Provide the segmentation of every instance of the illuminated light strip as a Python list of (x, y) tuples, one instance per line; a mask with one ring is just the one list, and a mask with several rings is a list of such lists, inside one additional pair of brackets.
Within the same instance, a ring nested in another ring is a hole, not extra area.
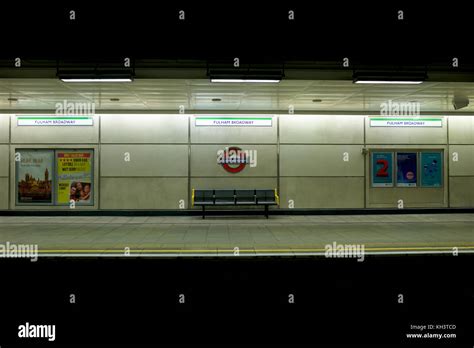
[(387, 81), (379, 80), (358, 80), (354, 82), (357, 84), (420, 84), (424, 82), (422, 81), (403, 81), (385, 80)]
[(210, 80), (213, 83), (278, 83), (282, 80), (276, 79), (222, 79), (214, 78)]
[(133, 80), (129, 78), (95, 78), (97, 79), (91, 78), (61, 78), (62, 83), (63, 82), (70, 83), (68, 82), (75, 83), (89, 83), (94, 82), (92, 83), (100, 82), (98, 83), (107, 82), (105, 83), (110, 82), (110, 83), (115, 82), (132, 82)]

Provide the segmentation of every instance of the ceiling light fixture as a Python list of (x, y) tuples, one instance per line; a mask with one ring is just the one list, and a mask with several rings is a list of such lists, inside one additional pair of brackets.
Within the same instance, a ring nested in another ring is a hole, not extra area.
[(130, 78), (60, 78), (61, 81), (68, 83), (111, 83), (126, 82), (130, 82), (134, 81)]
[(359, 84), (420, 84), (424, 82), (422, 81), (406, 81), (386, 80), (382, 81), (378, 80), (366, 80), (362, 81), (360, 80), (358, 81), (354, 81), (354, 83)]
[(126, 82), (128, 83), (133, 81), (134, 75), (134, 71), (129, 71), (97, 69), (58, 69), (57, 76), (62, 82), (69, 83), (121, 83)]
[(212, 78), (211, 81), (213, 83), (278, 83), (282, 80), (278, 79), (239, 79), (219, 78)]
[(415, 72), (409, 71), (410, 72), (396, 71), (381, 72), (379, 71), (363, 71), (361, 72), (355, 72), (353, 75), (353, 83), (360, 84), (401, 84), (405, 85), (420, 84), (424, 82), (427, 78), (426, 73)]

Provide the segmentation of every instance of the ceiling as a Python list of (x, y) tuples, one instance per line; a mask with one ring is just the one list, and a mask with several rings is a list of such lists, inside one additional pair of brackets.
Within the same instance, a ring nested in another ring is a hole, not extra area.
[[(13, 113), (17, 110), (55, 110), (55, 103), (70, 102), (95, 102), (95, 110), (166, 111), (178, 111), (181, 104), (188, 111), (211, 110), (222, 111), (277, 111), (286, 112), (291, 104), (296, 112), (326, 111), (379, 112), (381, 103), (391, 100), (401, 102), (419, 102), (421, 112), (453, 112), (452, 99), (455, 94), (466, 96), (472, 101), (474, 97), (474, 83), (448, 82), (428, 82), (418, 85), (362, 85), (354, 84), (350, 81), (302, 80), (284, 80), (277, 84), (212, 83), (203, 79), (137, 79), (130, 83), (65, 83), (57, 79), (40, 79), (10, 78), (0, 80), (0, 110)], [(474, 102), (471, 105), (456, 112), (474, 112)], [(8, 99), (16, 97), (17, 101), (12, 101)], [(120, 101), (110, 101), (116, 97)], [(312, 102), (319, 98), (322, 102)], [(212, 101), (217, 98), (221, 101)]]

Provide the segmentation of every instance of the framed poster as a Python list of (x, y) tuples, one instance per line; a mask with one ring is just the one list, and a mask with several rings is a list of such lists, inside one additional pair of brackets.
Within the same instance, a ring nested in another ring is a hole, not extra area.
[(371, 170), (372, 176), (371, 187), (393, 187), (393, 152), (371, 152)]
[(53, 176), (54, 151), (50, 150), (27, 150), (19, 149), (16, 153), (16, 172), (17, 204), (38, 204), (49, 205), (53, 204), (53, 184), (52, 180)]
[(93, 193), (94, 188), (93, 181), (93, 150), (56, 150), (57, 187), (56, 192), (57, 192), (56, 203), (59, 205), (69, 205), (73, 201), (79, 205), (93, 205)]
[(397, 187), (417, 187), (417, 152), (397, 152)]
[(438, 151), (439, 152), (421, 152), (421, 187), (442, 187), (443, 171), (442, 152)]

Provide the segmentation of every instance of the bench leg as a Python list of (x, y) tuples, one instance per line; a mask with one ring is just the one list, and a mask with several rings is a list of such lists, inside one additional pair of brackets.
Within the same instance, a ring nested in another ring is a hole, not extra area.
[(202, 208), (202, 219), (205, 219), (205, 205), (203, 205)]
[(268, 213), (268, 205), (265, 205), (265, 215), (267, 219), (269, 218)]

